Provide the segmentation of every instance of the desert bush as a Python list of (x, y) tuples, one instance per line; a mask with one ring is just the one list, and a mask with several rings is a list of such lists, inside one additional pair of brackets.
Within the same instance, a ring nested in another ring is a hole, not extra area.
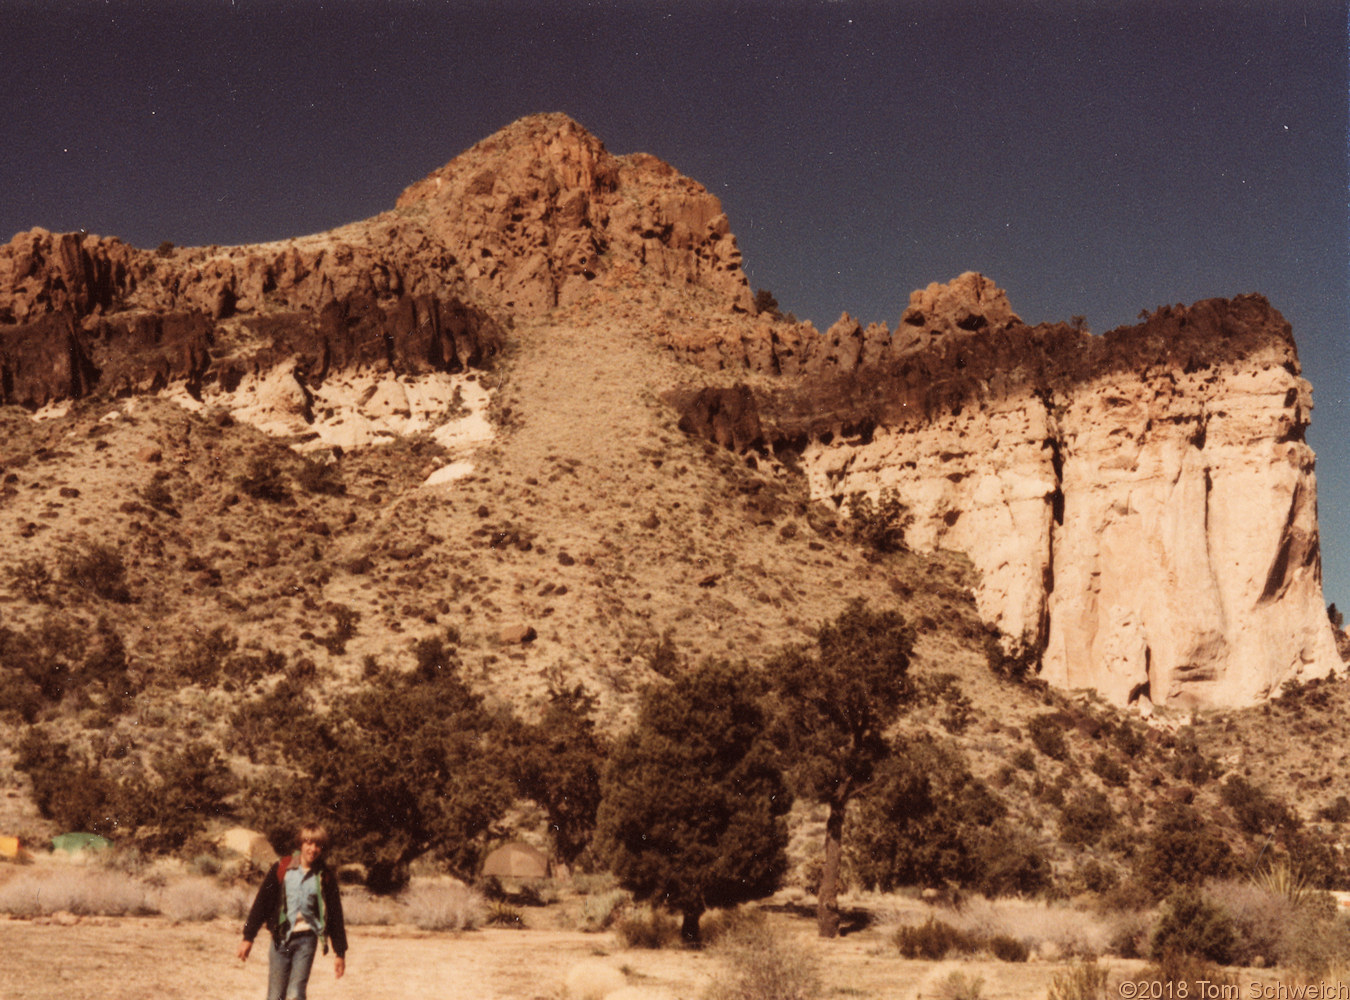
[(519, 930), (525, 927), (522, 911), (512, 904), (500, 901), (492, 901), (487, 906), (485, 921), (487, 925)]
[(1060, 713), (1044, 713), (1033, 717), (1027, 723), (1028, 735), (1036, 749), (1053, 760), (1062, 761), (1068, 759), (1069, 751), (1063, 732), (1068, 720)]
[(24, 871), (0, 885), (0, 911), (16, 917), (43, 916), (62, 911), (84, 916), (141, 916), (154, 914), (153, 891), (146, 883), (119, 873), (98, 868), (65, 867), (51, 872)]
[(339, 496), (346, 495), (346, 486), (336, 462), (324, 463), (308, 458), (303, 458), (294, 476), (296, 484), (305, 491), (312, 494)]
[(1143, 752), (1147, 745), (1145, 731), (1125, 720), (1121, 720), (1112, 731), (1112, 739), (1116, 747), (1127, 756), (1131, 758), (1137, 757)]
[(569, 968), (566, 974), (561, 993), (563, 1000), (602, 1000), (621, 991), (625, 991), (627, 984), (627, 976), (623, 971), (604, 962), (592, 959), (581, 962)]
[(615, 888), (605, 892), (587, 896), (582, 905), (581, 922), (581, 929), (585, 931), (599, 931), (608, 930), (631, 903), (632, 897), (626, 890)]
[(1105, 832), (1112, 828), (1118, 821), (1104, 793), (1094, 790), (1078, 793), (1063, 805), (1059, 822), (1061, 840), (1066, 844), (1089, 846), (1097, 843)]
[(1030, 955), (1030, 948), (1024, 941), (1011, 935), (1001, 934), (990, 937), (986, 943), (991, 953), (1000, 961), (1016, 963), (1026, 962)]
[(1339, 795), (1330, 805), (1322, 807), (1317, 814), (1318, 819), (1326, 822), (1343, 823), (1350, 819), (1350, 798), (1344, 795)]
[(1248, 833), (1263, 834), (1296, 826), (1297, 822), (1285, 804), (1276, 800), (1263, 790), (1252, 785), (1239, 775), (1232, 775), (1220, 787), (1220, 798), (1231, 809), (1241, 828)]
[(1188, 728), (1177, 734), (1170, 769), (1172, 776), (1181, 781), (1200, 786), (1219, 776), (1222, 771), (1221, 767), (1215, 761), (1200, 750), (1193, 732)]
[(743, 933), (749, 933), (752, 926), (757, 927), (763, 924), (765, 919), (761, 912), (743, 907), (734, 907), (710, 911), (701, 921), (701, 940), (704, 945), (712, 945), (731, 936)]
[(290, 491), (282, 472), (274, 457), (270, 455), (259, 455), (252, 458), (245, 473), (236, 479), (236, 484), (242, 492), (253, 498), (274, 503), (282, 503), (291, 499)]
[(12, 588), (25, 599), (34, 603), (46, 603), (54, 599), (51, 591), (54, 581), (50, 569), (42, 560), (33, 558), (6, 566), (6, 576)]
[[(1107, 950), (1112, 931), (1111, 922), (1082, 909), (1058, 905), (1028, 905), (1019, 901), (995, 901), (976, 897), (968, 900), (947, 919), (973, 941), (993, 951), (995, 939), (1006, 938), (1014, 940), (1026, 947), (1061, 957), (1096, 957)], [(1007, 944), (999, 944), (1013, 956), (1017, 953)]]
[(919, 925), (903, 925), (897, 928), (892, 937), (893, 943), (902, 956), (912, 959), (941, 960), (951, 953), (971, 953), (979, 949), (980, 941), (976, 936), (930, 916), (927, 921)]
[(1096, 959), (1079, 962), (1057, 973), (1052, 980), (1047, 993), (1047, 1000), (1108, 1000), (1107, 988), (1109, 977), (1107, 969), (1098, 965)]
[(195, 877), (172, 882), (161, 889), (156, 898), (157, 910), (176, 922), (201, 922), (220, 918), (241, 919), (246, 915), (250, 901), (248, 890), (242, 887), (229, 888), (209, 877)]
[(1117, 787), (1126, 787), (1129, 782), (1129, 769), (1109, 754), (1102, 752), (1095, 755), (1091, 766), (1093, 771), (1105, 784)]
[(126, 582), (126, 567), (121, 555), (114, 546), (96, 542), (87, 542), (63, 552), (59, 563), (63, 581), (76, 588), (117, 603), (127, 603), (133, 599)]
[(882, 554), (906, 551), (905, 535), (915, 519), (908, 505), (903, 502), (894, 487), (882, 488), (876, 499), (860, 491), (850, 495), (847, 501), (847, 528), (852, 538), (864, 546), (872, 553)]
[(1156, 960), (1171, 955), (1190, 955), (1222, 965), (1231, 962), (1237, 943), (1232, 920), (1224, 910), (1209, 901), (1194, 887), (1184, 887), (1177, 890), (1165, 900), (1162, 914), (1154, 928), (1150, 944), (1150, 956)]
[(1043, 644), (1028, 636), (1010, 640), (1005, 649), (1004, 637), (995, 629), (991, 628), (986, 633), (984, 643), (986, 659), (990, 669), (996, 675), (1015, 682), (1024, 682), (1034, 678), (1039, 671), (1044, 650)]
[(1267, 964), (1282, 964), (1285, 959), (1286, 934), (1296, 915), (1297, 906), (1288, 899), (1269, 891), (1252, 881), (1216, 880), (1204, 886), (1204, 898), (1228, 914), (1234, 929), (1234, 945), (1231, 951), (1232, 960), (1239, 964), (1252, 966), (1259, 957)]
[(626, 948), (660, 949), (674, 946), (681, 941), (681, 923), (672, 915), (648, 906), (643, 906), (628, 911), (614, 923), (614, 929), (620, 944)]
[(413, 882), (399, 897), (409, 921), (420, 929), (460, 931), (473, 929), (485, 922), (492, 922), (495, 904), (487, 905), (483, 897), (462, 883), (429, 883)]
[(954, 674), (940, 673), (925, 680), (923, 685), (925, 698), (938, 705), (943, 706), (944, 710), (938, 721), (948, 733), (957, 734), (964, 732), (968, 727), (974, 716), (974, 705), (962, 691)]
[(1136, 860), (1136, 874), (1139, 885), (1147, 887), (1155, 898), (1161, 898), (1178, 886), (1197, 885), (1210, 878), (1220, 878), (1229, 875), (1233, 865), (1232, 850), (1224, 840), (1210, 828), (1204, 817), (1189, 805), (1172, 805), (1160, 814), (1148, 835)]
[(1297, 908), (1293, 919), (1285, 926), (1280, 955), (1280, 964), (1307, 978), (1320, 978), (1350, 965), (1350, 923), (1338, 915), (1312, 905), (1305, 904)]
[(54, 739), (42, 727), (27, 727), (19, 743), (16, 768), (28, 774), (32, 783), (34, 803), (42, 815), (66, 830), (81, 830), (104, 834), (113, 832), (119, 826), (115, 800), (118, 789), (99, 770), (73, 751), (65, 742)]
[(407, 918), (406, 908), (394, 899), (387, 896), (376, 896), (364, 891), (344, 891), (343, 896), (344, 921), (349, 925), (378, 926), (388, 926), (404, 922)]
[(931, 987), (935, 1000), (982, 1000), (984, 981), (980, 976), (956, 970), (950, 972)]
[(719, 967), (705, 995), (708, 1000), (814, 1000), (825, 992), (818, 962), (813, 953), (775, 933), (763, 919), (745, 919), (725, 934), (712, 946), (712, 955)]

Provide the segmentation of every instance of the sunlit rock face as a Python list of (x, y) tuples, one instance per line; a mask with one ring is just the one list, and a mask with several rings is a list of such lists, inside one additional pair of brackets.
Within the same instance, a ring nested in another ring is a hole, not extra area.
[(613, 157), (600, 140), (563, 114), (547, 114), (524, 118), (486, 139), (407, 190), (398, 199), (396, 212), (421, 226), (454, 256), (469, 283), (487, 298), (518, 315), (531, 316), (578, 300), (596, 285), (606, 288), (660, 285), (702, 290), (712, 303), (730, 311), (753, 312), (753, 304), (736, 241), (718, 198), (667, 164), (645, 153)]
[[(1251, 705), (1290, 679), (1325, 675), (1341, 665), (1322, 599), (1313, 453), (1303, 438), (1311, 413), (1310, 385), (1301, 378), (1289, 324), (1258, 295), (1162, 309), (1139, 325), (1095, 337), (1066, 326), (1028, 328), (1012, 317), (1003, 299), (963, 277), (964, 295), (926, 289), (924, 300), (948, 305), (915, 310), (925, 322), (900, 325), (909, 346), (876, 371), (804, 386), (763, 401), (771, 436), (804, 443), (803, 461), (814, 495), (843, 505), (851, 494), (894, 488), (916, 515), (909, 542), (919, 550), (950, 549), (966, 553), (982, 574), (976, 600), (985, 618), (1007, 635), (1044, 647), (1042, 677), (1059, 686), (1094, 689), (1120, 705), (1142, 698), (1183, 707)], [(982, 302), (995, 302), (989, 322), (971, 312)]]

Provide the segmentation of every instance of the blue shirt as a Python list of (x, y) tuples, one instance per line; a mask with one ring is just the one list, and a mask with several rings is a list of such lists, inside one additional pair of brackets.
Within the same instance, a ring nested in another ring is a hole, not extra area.
[(287, 939), (294, 933), (302, 917), (309, 930), (321, 934), (323, 930), (320, 914), (318, 868), (314, 867), (307, 871), (296, 862), (286, 870), (283, 880), (286, 910), (289, 923)]

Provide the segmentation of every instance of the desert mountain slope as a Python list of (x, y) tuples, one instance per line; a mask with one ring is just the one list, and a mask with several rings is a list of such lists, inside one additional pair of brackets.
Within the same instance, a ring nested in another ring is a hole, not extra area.
[[(537, 637), (497, 658), (632, 662), (669, 627), (692, 656), (746, 648), (767, 635), (792, 640), (851, 595), (906, 586), (810, 546), (803, 525), (827, 531), (852, 497), (893, 490), (916, 517), (908, 541), (922, 551), (957, 550), (973, 561), (976, 606), (984, 621), (1044, 659), (1044, 676), (1062, 686), (1095, 688), (1116, 703), (1236, 706), (1263, 699), (1288, 680), (1323, 676), (1342, 667), (1321, 601), (1313, 457), (1302, 436), (1312, 409), (1287, 322), (1256, 295), (1159, 310), (1138, 326), (1095, 337), (1064, 324), (1027, 327), (994, 282), (974, 273), (915, 292), (895, 331), (843, 318), (824, 333), (773, 313), (755, 315), (734, 237), (716, 197), (650, 155), (617, 156), (565, 115), (538, 115), (513, 123), (407, 189), (392, 211), (322, 234), (258, 246), (139, 250), (111, 238), (29, 231), (0, 249), (0, 401), (32, 409), (160, 394), (204, 415), (222, 411), (359, 480), (363, 466), (390, 464), (364, 450), (426, 437), (420, 463), (362, 494), (380, 505), (341, 516), (374, 519), (375, 539), (449, 575), (431, 603), (479, 614), (482, 634), (505, 627)], [(310, 601), (353, 606), (369, 630), (397, 625), (398, 610), (372, 581), (328, 582)], [(509, 591), (478, 603), (463, 598), (488, 586), (490, 563), (511, 546), (522, 556)], [(316, 561), (361, 560), (361, 542), (334, 535)]]

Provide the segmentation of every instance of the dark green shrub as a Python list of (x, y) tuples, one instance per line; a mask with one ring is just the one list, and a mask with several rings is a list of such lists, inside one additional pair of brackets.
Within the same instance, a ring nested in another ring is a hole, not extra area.
[(1319, 819), (1326, 822), (1343, 823), (1350, 819), (1350, 798), (1344, 795), (1340, 795), (1331, 804), (1320, 809), (1317, 815)]
[(1154, 929), (1150, 943), (1150, 955), (1154, 960), (1173, 955), (1187, 955), (1224, 965), (1230, 961), (1237, 941), (1232, 920), (1225, 911), (1209, 902), (1194, 888), (1185, 886), (1166, 898), (1162, 913)]
[(337, 463), (322, 463), (309, 458), (303, 458), (295, 474), (295, 482), (305, 492), (313, 494), (336, 496), (346, 495), (346, 487)]
[(1296, 827), (1297, 821), (1284, 804), (1275, 800), (1262, 790), (1252, 785), (1240, 776), (1234, 775), (1228, 778), (1220, 788), (1220, 798), (1232, 811), (1242, 829), (1248, 833), (1263, 834)]
[(69, 550), (62, 555), (61, 566), (62, 579), (68, 584), (104, 599), (120, 603), (131, 602), (131, 595), (126, 583), (126, 568), (121, 555), (114, 546), (91, 542)]
[(258, 455), (251, 460), (245, 473), (237, 479), (236, 484), (241, 491), (252, 498), (275, 503), (282, 503), (291, 499), (290, 491), (282, 472), (274, 457), (267, 455)]
[(52, 587), (55, 582), (47, 565), (39, 559), (27, 559), (6, 567), (6, 575), (13, 589), (26, 600), (35, 603), (46, 603), (53, 600)]
[(906, 551), (905, 535), (915, 518), (908, 505), (902, 502), (897, 491), (890, 487), (882, 489), (875, 499), (861, 491), (851, 494), (847, 502), (848, 511), (847, 528), (852, 538), (873, 553), (882, 554)]
[(997, 630), (990, 628), (986, 633), (984, 642), (986, 659), (991, 671), (996, 675), (1015, 682), (1027, 682), (1039, 673), (1044, 650), (1043, 644), (1025, 636), (1015, 640), (1006, 649), (1002, 636)]
[(1030, 954), (1030, 947), (1022, 940), (1006, 935), (996, 935), (989, 938), (987, 943), (990, 951), (999, 961), (1018, 963), (1027, 961)]
[(1206, 879), (1226, 876), (1233, 868), (1232, 850), (1193, 806), (1173, 805), (1162, 811), (1147, 837), (1136, 863), (1136, 873), (1141, 884), (1149, 888), (1157, 899), (1178, 887), (1202, 884)]
[(1094, 757), (1092, 764), (1092, 771), (1100, 777), (1105, 784), (1117, 787), (1126, 787), (1129, 782), (1129, 769), (1104, 751)]
[(939, 961), (952, 953), (968, 954), (978, 950), (979, 942), (976, 937), (931, 916), (922, 925), (905, 925), (896, 929), (892, 940), (902, 956), (906, 958)]
[(943, 713), (939, 718), (939, 722), (948, 733), (958, 734), (966, 730), (974, 716), (973, 703), (964, 695), (954, 674), (940, 673), (927, 679), (924, 685), (924, 696), (935, 704), (943, 707)]
[(20, 740), (15, 768), (26, 773), (32, 782), (34, 803), (42, 815), (56, 823), (63, 830), (85, 831), (107, 835), (116, 832), (121, 826), (115, 804), (117, 793), (115, 785), (85, 759), (73, 753), (68, 744), (53, 739), (41, 728), (29, 726)]
[(1099, 791), (1090, 791), (1077, 794), (1064, 805), (1059, 821), (1061, 840), (1066, 844), (1088, 846), (1095, 844), (1101, 839), (1102, 835), (1118, 822), (1105, 795)]
[(1122, 720), (1113, 728), (1112, 739), (1116, 746), (1122, 753), (1131, 758), (1137, 757), (1143, 752), (1147, 745), (1147, 739), (1144, 731), (1128, 722)]
[(1045, 713), (1033, 717), (1028, 721), (1027, 728), (1028, 734), (1034, 746), (1044, 755), (1054, 760), (1061, 761), (1068, 759), (1069, 751), (1063, 732), (1067, 719), (1059, 713)]

